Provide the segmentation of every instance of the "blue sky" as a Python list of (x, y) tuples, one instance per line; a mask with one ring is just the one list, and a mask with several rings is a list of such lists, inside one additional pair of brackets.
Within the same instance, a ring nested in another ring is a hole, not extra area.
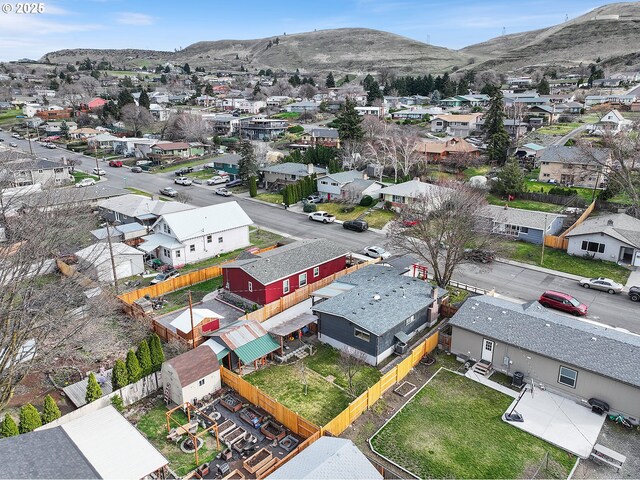
[[(608, 2), (589, 0), (480, 0), (326, 0), (320, 1), (238, 0), (234, 1), (216, 0), (149, 1), (145, 0), (58, 0), (44, 2), (44, 14), (0, 13), (0, 61), (13, 60), (24, 57), (37, 58), (49, 51), (66, 48), (135, 48), (172, 50), (203, 40), (258, 38), (323, 29), (346, 27), (365, 27), (383, 30), (433, 44), (456, 49), (500, 35), (504, 26), (507, 34), (540, 28), (563, 22), (566, 15), (573, 18)], [(3, 0), (14, 5), (13, 0)]]

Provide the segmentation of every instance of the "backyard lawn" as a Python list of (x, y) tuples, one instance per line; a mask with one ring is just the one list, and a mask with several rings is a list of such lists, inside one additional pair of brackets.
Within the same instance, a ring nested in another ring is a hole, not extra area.
[(490, 168), (487, 164), (482, 166), (476, 167), (470, 167), (462, 171), (462, 173), (467, 181), (471, 178), (471, 177), (481, 175), (485, 175), (489, 172)]
[[(166, 415), (167, 409), (161, 401), (160, 403), (144, 415), (139, 421), (136, 426), (159, 451), (162, 454), (168, 459), (170, 468), (178, 475), (182, 477), (197, 467), (194, 454), (186, 454), (181, 451), (179, 445), (174, 442), (166, 440), (167, 430)], [(202, 437), (205, 441), (204, 445), (199, 449), (199, 464), (212, 460), (217, 453), (216, 446), (216, 442), (214, 436), (207, 434)], [(178, 410), (171, 416), (182, 424), (188, 423), (187, 416), (182, 411)]]
[[(353, 208), (353, 211), (346, 213), (342, 211), (348, 205), (335, 203), (325, 203), (318, 205), (318, 210), (326, 211), (336, 216), (336, 219), (343, 221), (350, 220), (359, 219), (367, 221), (370, 227), (375, 228), (381, 228), (389, 222), (395, 219), (396, 215), (391, 211), (379, 209), (372, 209), (371, 207), (353, 206), (348, 206)], [(367, 213), (370, 208), (372, 213)]]
[[(544, 212), (559, 213), (563, 208), (562, 206), (550, 203), (542, 202), (531, 200), (516, 199), (508, 202), (509, 207), (530, 210), (535, 210)], [(488, 194), (486, 198), (489, 204), (503, 206), (507, 203), (507, 201), (493, 194)]]
[[(156, 166), (152, 167), (151, 173), (165, 173), (170, 172), (186, 167), (197, 167), (202, 165), (211, 161), (215, 156), (206, 156), (198, 157), (197, 159), (186, 162), (177, 163), (169, 165), (165, 165), (163, 168)], [(211, 176), (213, 176), (213, 172), (211, 172)]]
[(272, 115), (271, 118), (279, 119), (294, 120), (295, 120), (299, 118), (301, 114), (297, 112), (283, 112)]
[(560, 123), (554, 124), (540, 128), (535, 133), (541, 134), (562, 136), (566, 135), (575, 129), (583, 125), (583, 123), (575, 122), (570, 123)]
[(314, 372), (307, 368), (305, 373), (307, 384), (307, 392), (305, 396), (305, 387), (303, 383), (303, 376), (299, 362), (294, 364), (281, 366), (274, 365), (257, 371), (244, 377), (244, 379), (271, 396), (279, 402), (309, 421), (319, 426), (324, 426), (348, 406), (352, 399), (346, 392), (326, 381)]
[(374, 450), (422, 478), (531, 478), (543, 461), (545, 453), (549, 452), (549, 467), (538, 474), (540, 478), (566, 478), (576, 460), (573, 456), (502, 421), (501, 416), (509, 406), (513, 398), (464, 377), (442, 369), (372, 440)]
[(270, 203), (279, 204), (281, 205), (283, 202), (283, 195), (278, 193), (259, 193), (255, 198), (262, 201)]
[(549, 248), (545, 248), (544, 263), (540, 263), (542, 246), (525, 242), (515, 241), (504, 244), (501, 250), (502, 255), (514, 260), (584, 277), (594, 278), (599, 276), (610, 278), (624, 285), (631, 271), (612, 262), (589, 259), (571, 255), (562, 250)]
[(4, 111), (0, 113), (0, 125), (4, 125), (13, 123), (17, 123), (16, 115), (22, 115), (22, 109), (13, 109), (15, 110), (10, 110)]

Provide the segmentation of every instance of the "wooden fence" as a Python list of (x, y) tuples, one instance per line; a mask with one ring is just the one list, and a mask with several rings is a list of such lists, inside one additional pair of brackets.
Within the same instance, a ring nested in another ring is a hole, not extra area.
[(422, 359), (424, 355), (430, 353), (437, 347), (438, 341), (438, 332), (434, 333), (413, 349), (410, 355), (388, 372), (382, 376), (378, 382), (349, 404), (349, 406), (322, 428), (323, 432), (327, 432), (334, 436), (338, 436), (345, 430), (364, 412), (369, 408), (388, 390), (405, 378), (414, 366)]
[(596, 202), (592, 202), (585, 210), (575, 223), (571, 226), (559, 236), (549, 235), (544, 235), (544, 244), (549, 247), (563, 250), (567, 250), (569, 241), (566, 235), (583, 222), (587, 219), (594, 209), (596, 205)]

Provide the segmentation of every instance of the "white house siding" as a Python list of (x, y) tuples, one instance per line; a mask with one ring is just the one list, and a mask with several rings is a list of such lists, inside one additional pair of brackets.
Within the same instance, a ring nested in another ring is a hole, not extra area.
[(341, 184), (330, 178), (323, 178), (317, 180), (317, 186), (319, 195), (325, 200), (330, 199), (330, 200), (339, 199), (341, 195)]
[[(184, 246), (185, 256), (182, 263), (192, 263), (211, 258), (219, 254), (226, 253), (237, 249), (246, 247), (250, 245), (249, 236), (249, 230), (248, 226), (244, 226), (222, 232), (211, 233), (211, 243), (207, 243), (207, 235), (196, 237), (183, 242)], [(195, 248), (195, 251), (191, 251), (192, 244)], [(222, 242), (218, 241), (221, 237)]]
[[(548, 390), (573, 399), (587, 407), (589, 398), (596, 398), (608, 403), (612, 412), (618, 412), (637, 419), (640, 418), (640, 388), (635, 387), (579, 368), (570, 364), (539, 355), (504, 343), (495, 341), (493, 352), (493, 368), (510, 376), (516, 371), (523, 372), (526, 382), (533, 378), (537, 385), (542, 384)], [(481, 335), (453, 326), (451, 352), (460, 355), (466, 355), (475, 360), (480, 360), (483, 340)], [(561, 365), (578, 371), (576, 387), (572, 388), (558, 383), (559, 369)], [(505, 356), (511, 361), (510, 365), (504, 365)]]
[[(116, 265), (116, 274), (118, 279), (126, 278), (138, 274), (143, 273), (145, 269), (144, 266), (143, 255), (141, 251), (140, 255), (114, 255), (114, 261)], [(113, 282), (113, 270), (111, 261), (104, 262), (96, 266), (98, 278), (100, 281)]]
[(189, 385), (182, 387), (176, 371), (171, 365), (164, 363), (162, 367), (162, 373), (163, 387), (164, 391), (169, 393), (169, 397), (174, 404), (179, 405), (186, 401), (193, 402), (201, 399), (205, 396), (221, 388), (221, 381), (219, 369), (216, 371), (204, 377), (204, 381), (203, 385), (199, 386), (200, 379)]
[[(595, 254), (595, 259), (614, 262), (618, 262), (620, 255), (620, 248), (630, 246), (612, 237), (598, 233), (592, 234), (588, 234), (568, 237), (569, 241), (567, 251), (571, 255), (582, 256), (586, 253)], [(582, 250), (582, 242), (585, 241), (605, 244), (605, 249), (603, 253), (593, 252)], [(634, 261), (633, 265), (640, 266), (640, 249), (634, 249), (633, 257)]]

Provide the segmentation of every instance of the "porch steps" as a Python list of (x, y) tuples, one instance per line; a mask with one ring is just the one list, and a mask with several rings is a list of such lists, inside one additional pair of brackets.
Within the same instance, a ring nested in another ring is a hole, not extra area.
[(308, 356), (309, 354), (308, 350), (305, 348), (306, 349), (299, 350), (294, 353), (294, 356), (299, 359), (302, 359)]
[(483, 360), (479, 362), (478, 362), (473, 365), (472, 370), (479, 375), (484, 376), (482, 377), (487, 377), (488, 375), (492, 370), (492, 363)]

